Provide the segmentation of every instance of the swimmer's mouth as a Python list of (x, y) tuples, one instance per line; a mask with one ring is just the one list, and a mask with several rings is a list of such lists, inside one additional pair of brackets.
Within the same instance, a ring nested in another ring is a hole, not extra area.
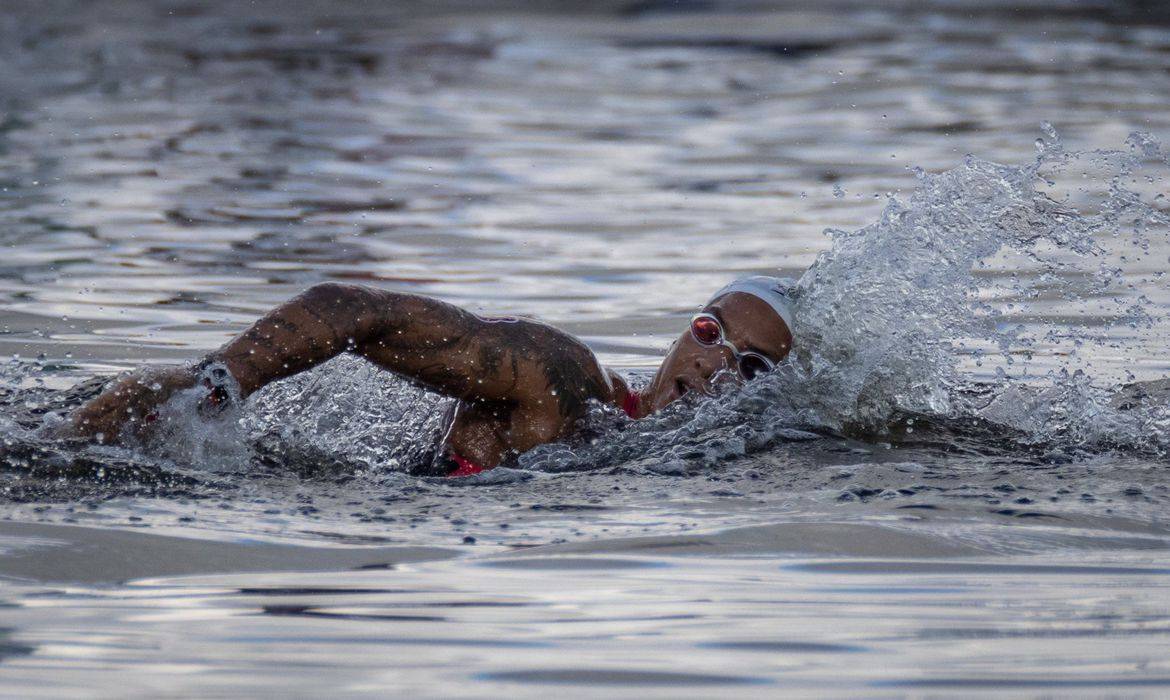
[(675, 387), (677, 398), (682, 398), (689, 391), (689, 387), (688, 387), (681, 378), (676, 380)]

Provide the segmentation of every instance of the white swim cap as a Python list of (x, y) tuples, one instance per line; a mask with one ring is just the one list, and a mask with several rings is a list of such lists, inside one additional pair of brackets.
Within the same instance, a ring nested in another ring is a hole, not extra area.
[(795, 283), (790, 279), (767, 276), (748, 276), (734, 281), (717, 291), (709, 300), (708, 305), (718, 298), (729, 293), (738, 292), (749, 294), (766, 302), (785, 323), (790, 333), (795, 333), (792, 320), (793, 315), (790, 292)]

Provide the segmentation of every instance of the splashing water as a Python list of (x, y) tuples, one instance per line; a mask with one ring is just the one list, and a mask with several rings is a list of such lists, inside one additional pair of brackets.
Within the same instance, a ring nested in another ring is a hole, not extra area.
[(391, 374), (353, 356), (341, 355), (313, 370), (273, 383), (252, 395), (243, 405), (229, 404), (227, 409), (212, 417), (202, 416), (199, 407), (207, 392), (198, 387), (180, 392), (160, 411), (159, 430), (154, 431), (143, 448), (177, 463), (200, 464), (204, 468), (231, 471), (255, 459), (282, 469), (311, 474), (350, 474), (356, 471), (407, 471), (427, 459), (440, 438), (445, 410), (452, 402), (406, 384)]
[[(1109, 345), (1109, 328), (1143, 329), (1156, 335), (1159, 321), (1141, 287), (1154, 286), (1162, 271), (1134, 283), (1122, 266), (1149, 255), (1152, 237), (1165, 238), (1170, 219), (1128, 183), (1158, 184), (1160, 176), (1135, 177), (1138, 170), (1167, 164), (1159, 144), (1150, 135), (1132, 134), (1127, 151), (1066, 152), (1052, 126), (1045, 125), (1046, 138), (1037, 141), (1038, 155), (1030, 165), (1006, 166), (968, 156), (962, 166), (933, 176), (919, 172), (920, 185), (907, 204), (891, 198), (879, 221), (854, 232), (831, 231), (832, 244), (798, 282), (797, 339), (793, 362), (772, 391), (806, 421), (835, 430), (850, 429), (881, 433), (901, 415), (914, 414), (951, 419), (980, 418), (1022, 432), (1026, 441), (1042, 442), (1059, 439), (1067, 446), (1111, 442), (1144, 448), (1165, 443), (1166, 432), (1148, 430), (1164, 421), (1164, 409), (1156, 406), (1126, 414), (1111, 406), (1116, 387), (1106, 373), (1095, 374), (1084, 344)], [(1016, 321), (1058, 297), (1062, 314), (1096, 318), (1096, 332), (1048, 322), (1030, 330)], [(1033, 350), (1063, 337), (1072, 348), (1058, 365), (1036, 372)], [(998, 260), (1028, 275), (1012, 274), (1011, 288), (995, 290), (981, 281)], [(1098, 172), (1090, 186), (1062, 192), (1056, 177), (1072, 168)], [(995, 367), (993, 387), (979, 387), (968, 370), (984, 367), (985, 361)], [(1108, 184), (1104, 193), (1093, 191), (1102, 181)]]
[(241, 423), (253, 441), (274, 458), (307, 465), (345, 463), (359, 469), (404, 471), (428, 461), (445, 427), (445, 417), (453, 402), (412, 386), (369, 363), (351, 356), (339, 356), (324, 365), (317, 371), (296, 376), (258, 392), (251, 403), (256, 407)]
[[(906, 205), (891, 198), (879, 221), (855, 232), (831, 231), (832, 245), (800, 280), (795, 356), (799, 379), (813, 390), (801, 395), (828, 427), (856, 424), (877, 429), (900, 411), (947, 415), (964, 409), (954, 401), (970, 381), (958, 372), (960, 348), (996, 348), (1005, 366), (1016, 364), (1012, 352), (1033, 347), (1038, 340), (1004, 320), (1024, 312), (1028, 304), (1085, 258), (1101, 260), (1086, 289), (1059, 288), (1069, 308), (1114, 294), (1111, 325), (1121, 323), (1155, 325), (1147, 298), (1133, 305), (1128, 294), (1117, 293), (1126, 279), (1105, 260), (1113, 255), (1100, 240), (1130, 229), (1133, 249), (1147, 248), (1153, 225), (1165, 226), (1168, 218), (1123, 184), (1147, 160), (1165, 161), (1151, 137), (1134, 134), (1130, 151), (1065, 152), (1054, 130), (1046, 125), (1048, 140), (1039, 140), (1037, 160), (1025, 166), (1004, 166), (968, 156), (963, 166), (935, 175), (919, 174), (921, 185)], [(1112, 171), (1108, 191), (1094, 212), (1079, 210), (1072, 195), (1057, 201), (1044, 190), (1055, 188), (1054, 176), (1077, 161)], [(980, 272), (996, 254), (1012, 254), (1030, 264), (1032, 283), (1017, 278), (1010, 293), (1023, 302), (1010, 309), (996, 306), (980, 283)], [(1001, 366), (1000, 381), (1027, 377), (1028, 367), (1010, 371)]]
[[(1131, 282), (1119, 264), (1148, 255), (1152, 235), (1164, 236), (1170, 219), (1127, 183), (1157, 184), (1161, 177), (1135, 178), (1142, 166), (1166, 164), (1161, 148), (1151, 136), (1134, 134), (1126, 151), (1066, 152), (1052, 126), (1044, 125), (1047, 138), (1038, 140), (1038, 156), (1031, 165), (1007, 166), (968, 157), (963, 165), (939, 174), (921, 174), (921, 185), (906, 205), (892, 198), (880, 220), (855, 232), (834, 231), (832, 249), (822, 254), (800, 281), (797, 314), (796, 378), (800, 401), (822, 425), (835, 428), (854, 426), (879, 431), (901, 412), (955, 418), (974, 416), (994, 420), (1044, 441), (1062, 433), (1068, 439), (1092, 442), (1097, 420), (1111, 432), (1126, 422), (1108, 411), (1111, 382), (1107, 376), (1094, 377), (1088, 352), (1074, 348), (1087, 343), (1106, 346), (1110, 327), (1156, 329), (1158, 321), (1140, 287), (1155, 284), (1156, 278)], [(1032, 365), (1032, 349), (1061, 335), (1050, 321), (1033, 330), (1005, 321), (1024, 314), (1059, 295), (1062, 314), (1096, 315), (1099, 325), (1094, 336), (1086, 330), (1067, 335), (1073, 349), (1062, 364), (1037, 376)], [(972, 378), (960, 370), (964, 356), (996, 363), (996, 399), (971, 401)], [(1016, 274), (1006, 299), (980, 284), (980, 276), (997, 255), (1014, 260), (1011, 269), (1028, 269), (1027, 277)], [(1093, 188), (1083, 186), (1056, 199), (1059, 173), (1077, 167), (1106, 174), (1108, 187), (1095, 201)], [(1071, 274), (1086, 269), (1088, 260), (1096, 263), (1087, 276)], [(1034, 411), (1046, 405), (1051, 408), (1040, 421)]]

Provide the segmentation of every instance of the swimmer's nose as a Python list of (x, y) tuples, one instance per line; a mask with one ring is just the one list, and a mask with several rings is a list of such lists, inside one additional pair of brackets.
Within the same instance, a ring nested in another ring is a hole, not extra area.
[(714, 375), (730, 366), (726, 353), (722, 348), (713, 347), (707, 349), (695, 356), (694, 367), (698, 374), (706, 381), (710, 381)]

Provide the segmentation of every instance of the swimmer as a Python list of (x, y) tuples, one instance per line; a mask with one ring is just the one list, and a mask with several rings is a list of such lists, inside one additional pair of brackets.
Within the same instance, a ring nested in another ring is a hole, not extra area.
[(792, 314), (786, 279), (757, 276), (739, 279), (716, 292), (677, 339), (647, 387), (638, 394), (614, 371), (603, 367), (583, 342), (548, 325), (527, 319), (481, 317), (450, 304), (427, 297), (341, 283), (320, 283), (271, 311), (230, 342), (196, 364), (182, 367), (144, 368), (118, 380), (73, 413), (65, 423), (65, 433), (106, 443), (150, 430), (157, 408), (179, 391), (199, 385), (208, 389), (200, 410), (220, 411), (225, 404), (240, 401), (270, 382), (305, 371), (341, 353), (349, 352), (428, 390), (458, 400), (434, 459), (421, 473), (461, 477), (489, 469), (540, 444), (569, 438), (579, 425), (592, 399), (622, 409), (633, 419), (646, 417), (687, 394), (711, 395), (718, 376), (745, 382), (771, 370), (788, 355), (792, 342)]

